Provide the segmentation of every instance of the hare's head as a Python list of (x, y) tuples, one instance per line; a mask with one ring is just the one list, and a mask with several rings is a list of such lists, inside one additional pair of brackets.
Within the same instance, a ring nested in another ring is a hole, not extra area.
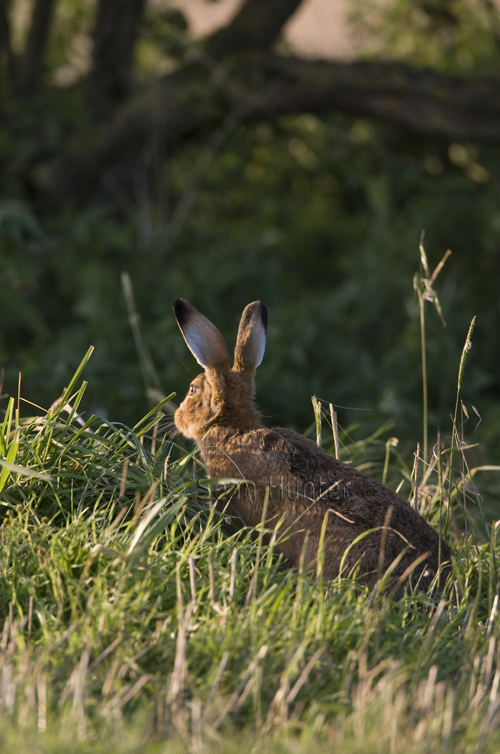
[(187, 345), (204, 371), (192, 381), (186, 397), (175, 413), (175, 423), (178, 430), (187, 437), (199, 441), (213, 425), (222, 426), (241, 431), (247, 431), (261, 426), (260, 417), (253, 400), (255, 387), (254, 383), (256, 367), (261, 363), (265, 347), (267, 323), (267, 308), (259, 301), (251, 303), (245, 308), (240, 322), (234, 356), (234, 363), (231, 370), (226, 344), (219, 330), (204, 316), (185, 300), (177, 298), (173, 305), (174, 313)]

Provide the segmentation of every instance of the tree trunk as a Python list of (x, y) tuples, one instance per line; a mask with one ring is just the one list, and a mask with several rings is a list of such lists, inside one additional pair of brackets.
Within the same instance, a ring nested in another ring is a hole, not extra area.
[(93, 37), (92, 65), (87, 82), (87, 104), (92, 118), (99, 121), (109, 118), (117, 106), (130, 94), (132, 87), (133, 54), (138, 24), (147, 0), (98, 0)]
[(215, 58), (219, 58), (248, 49), (261, 50), (268, 49), (279, 35), (284, 25), (302, 3), (302, 0), (247, 0), (229, 25), (215, 33), (206, 43), (206, 51)]
[(6, 90), (11, 91), (14, 85), (14, 60), (11, 45), (11, 40), (9, 14), (11, 0), (0, 0), (0, 65), (5, 65), (6, 79)]
[(55, 0), (36, 0), (34, 6), (29, 30), (24, 52), (16, 67), (17, 73), (16, 92), (21, 96), (27, 97), (36, 94), (43, 69), (44, 55), (49, 35), (54, 8)]
[(10, 0), (0, 0), (0, 55), (10, 51), (11, 47), (10, 42), (10, 27), (8, 15), (10, 3)]

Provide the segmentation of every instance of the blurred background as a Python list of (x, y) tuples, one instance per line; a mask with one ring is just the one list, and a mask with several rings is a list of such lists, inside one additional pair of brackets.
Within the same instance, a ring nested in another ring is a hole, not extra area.
[(426, 303), (430, 444), (437, 430), (450, 435), (460, 357), (472, 316), (478, 315), (461, 394), (470, 417), (464, 430), (479, 459), (500, 463), (500, 183), (500, 4), (489, 0), (165, 0), (0, 0), (0, 356), (3, 397), (17, 394), (20, 371), (22, 396), (46, 408), (59, 396), (91, 344), (96, 348), (84, 375), (89, 382), (83, 409), (129, 424), (139, 420), (161, 394), (183, 393), (198, 369), (179, 332), (170, 308), (174, 297), (185, 297), (216, 323), (232, 347), (242, 307), (259, 297), (269, 308), (268, 347), (258, 378), (258, 401), (266, 423), (305, 429), (312, 421), (311, 394), (336, 405), (342, 428), (358, 422), (363, 437), (389, 421), (409, 456), (422, 438), (422, 385), (419, 306), (412, 280), (420, 268), (419, 242), (423, 230), (431, 274), (448, 248), (453, 252), (434, 282), (446, 327), (430, 301)]

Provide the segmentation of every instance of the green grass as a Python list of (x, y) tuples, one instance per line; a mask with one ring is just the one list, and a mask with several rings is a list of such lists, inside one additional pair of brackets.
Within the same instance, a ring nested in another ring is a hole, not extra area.
[[(275, 552), (277, 531), (269, 543), (247, 531), (232, 532), (214, 508), (213, 491), (194, 452), (187, 454), (157, 431), (161, 413), (155, 409), (133, 429), (92, 418), (85, 422), (78, 413), (85, 387), (75, 388), (88, 353), (63, 398), (48, 413), (23, 420), (11, 399), (1, 429), (0, 513), (0, 744), (2, 752), (105, 752), (109, 754), (198, 751), (328, 752), (492, 752), (500, 749), (498, 583), (492, 548), (498, 550), (496, 526), (489, 541), (473, 515), (469, 520), (474, 535), (456, 542), (457, 560), (450, 595), (410, 595), (393, 604), (376, 589), (371, 593), (347, 578), (330, 583), (315, 582), (303, 573), (287, 569)], [(458, 471), (448, 505), (449, 452), (443, 449), (427, 479), (420, 473), (418, 506), (435, 525), (445, 527), (451, 514), (450, 533), (464, 528), (463, 501), (470, 498), (471, 476)], [(396, 459), (395, 445), (377, 437), (349, 447), (345, 435), (341, 455), (369, 472), (388, 475), (387, 460)], [(391, 462), (388, 477), (394, 487), (401, 476), (412, 498), (411, 470)], [(317, 430), (321, 439), (321, 411), (317, 408)]]

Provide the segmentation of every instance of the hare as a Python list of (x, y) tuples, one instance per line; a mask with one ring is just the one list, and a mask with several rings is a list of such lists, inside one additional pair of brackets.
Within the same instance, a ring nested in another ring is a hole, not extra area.
[(234, 478), (247, 480), (231, 498), (229, 513), (236, 513), (247, 526), (256, 526), (265, 517), (267, 527), (279, 525), (282, 536), (277, 547), (295, 566), (302, 561), (309, 573), (315, 570), (322, 527), (324, 540), (323, 577), (329, 579), (353, 573), (372, 588), (387, 570), (384, 586), (392, 596), (401, 597), (406, 587), (427, 591), (436, 576), (442, 587), (450, 570), (451, 550), (428, 523), (406, 502), (389, 489), (329, 455), (312, 441), (289, 429), (264, 427), (254, 401), (255, 372), (264, 355), (267, 325), (267, 308), (259, 301), (250, 303), (243, 312), (239, 326), (232, 369), (225, 342), (219, 330), (187, 301), (177, 298), (172, 306), (186, 344), (205, 371), (192, 381), (186, 397), (174, 414), (175, 425), (181, 433), (199, 444), (208, 475), (213, 478)]

